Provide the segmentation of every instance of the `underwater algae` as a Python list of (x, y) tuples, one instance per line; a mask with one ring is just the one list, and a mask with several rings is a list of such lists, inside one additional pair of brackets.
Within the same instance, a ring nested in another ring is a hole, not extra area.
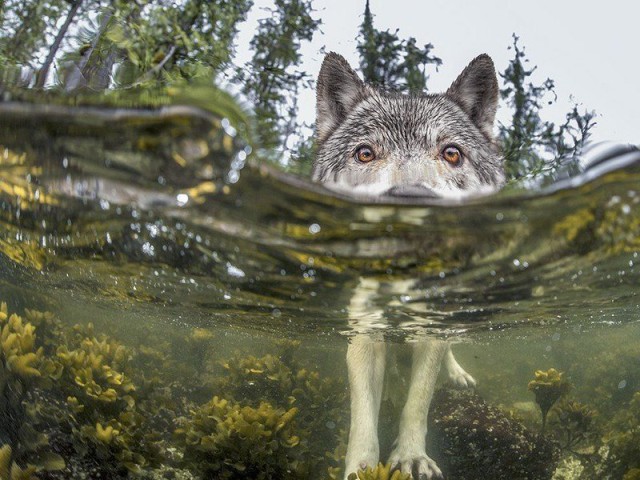
[(530, 430), (497, 407), (489, 404), (473, 391), (444, 388), (437, 391), (434, 396), (430, 430), (433, 440), (436, 459), (446, 478), (461, 480), (472, 480), (483, 478), (499, 480), (518, 479), (540, 480), (551, 479), (560, 457), (560, 449), (553, 441), (540, 434)]
[[(104, 334), (97, 334), (91, 324), (69, 326), (50, 313), (25, 309), (25, 315), (10, 314), (4, 302), (0, 310), (0, 326), (2, 330), (0, 436), (1, 479), (28, 478), (127, 478), (131, 475), (153, 475), (153, 471), (207, 478), (325, 478), (328, 467), (336, 465), (331, 453), (318, 449), (319, 438), (332, 446), (343, 432), (339, 427), (346, 410), (346, 391), (341, 380), (322, 378), (318, 372), (301, 366), (293, 358), (297, 342), (282, 342), (279, 346), (280, 355), (258, 357), (238, 355), (221, 362), (220, 367), (229, 374), (217, 377), (208, 390), (221, 393), (201, 406), (188, 399), (189, 385), (179, 385), (154, 378), (163, 367), (152, 347), (131, 348)], [(197, 346), (212, 336), (197, 329), (187, 340)], [(266, 389), (262, 391), (249, 387), (255, 381)], [(155, 367), (145, 363), (150, 360), (157, 362)]]
[(542, 418), (542, 431), (544, 432), (546, 426), (547, 416), (550, 409), (562, 396), (567, 394), (571, 387), (570, 383), (564, 378), (564, 373), (552, 368), (546, 371), (536, 370), (534, 380), (530, 381), (527, 388), (535, 394), (535, 399), (541, 410)]
[(374, 467), (368, 467), (364, 470), (360, 470), (356, 473), (352, 473), (348, 476), (348, 480), (411, 480), (411, 474), (403, 473), (399, 470), (391, 471), (391, 464), (384, 464), (380, 463)]
[[(11, 312), (4, 302), (0, 307), (0, 479), (121, 478), (240, 479), (310, 479), (341, 478), (345, 450), (348, 402), (344, 379), (339, 375), (323, 375), (302, 361), (300, 341), (276, 341), (263, 356), (240, 351), (225, 358), (205, 359), (202, 348), (215, 346), (216, 334), (198, 327), (179, 340), (187, 358), (178, 359), (160, 353), (178, 332), (157, 339), (152, 333), (147, 344), (134, 347), (98, 331), (91, 324), (77, 325), (74, 318), (63, 320), (50, 313), (26, 309), (22, 315)], [(534, 381), (539, 394), (546, 389), (564, 392), (548, 411), (548, 424), (544, 434), (525, 426), (505, 408), (490, 404), (475, 392), (442, 388), (437, 391), (430, 414), (431, 452), (449, 479), (490, 478), (612, 480), (633, 479), (640, 467), (640, 392), (635, 395), (609, 419), (596, 414), (594, 408), (566, 395), (568, 381), (558, 369), (541, 370)], [(359, 480), (404, 480), (408, 477), (382, 464), (350, 475)], [(171, 365), (183, 361), (204, 370), (199, 375), (184, 375), (186, 365)], [(559, 473), (568, 465), (573, 465), (570, 477)], [(395, 419), (400, 412), (388, 412)]]

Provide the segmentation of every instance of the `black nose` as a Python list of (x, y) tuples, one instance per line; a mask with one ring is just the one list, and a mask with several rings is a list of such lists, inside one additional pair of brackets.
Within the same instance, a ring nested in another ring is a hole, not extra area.
[(393, 187), (385, 193), (390, 196), (401, 197), (411, 197), (434, 198), (439, 198), (439, 195), (429, 188), (419, 184), (409, 185), (399, 186)]

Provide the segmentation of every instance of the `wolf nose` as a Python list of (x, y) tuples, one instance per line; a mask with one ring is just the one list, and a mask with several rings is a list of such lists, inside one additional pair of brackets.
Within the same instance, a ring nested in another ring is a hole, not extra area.
[(417, 184), (413, 185), (396, 186), (390, 189), (385, 193), (390, 196), (401, 197), (412, 197), (433, 198), (437, 198), (440, 196), (429, 188), (423, 185)]

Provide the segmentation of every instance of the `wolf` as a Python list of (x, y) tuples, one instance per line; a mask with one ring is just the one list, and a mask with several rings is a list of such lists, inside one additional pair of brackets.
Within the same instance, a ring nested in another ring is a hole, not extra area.
[[(501, 187), (505, 180), (503, 161), (493, 130), (499, 92), (494, 64), (487, 54), (480, 55), (470, 62), (445, 93), (436, 94), (407, 94), (385, 91), (364, 83), (343, 57), (333, 52), (325, 56), (317, 81), (316, 124), (316, 151), (311, 178), (333, 191), (369, 197), (383, 195), (410, 197), (456, 198), (493, 192)], [(362, 277), (352, 295), (349, 307), (349, 319), (356, 333), (351, 339), (347, 351), (351, 415), (345, 475), (368, 466), (375, 466), (379, 460), (378, 417), (382, 395), (386, 351), (384, 342), (378, 341), (366, 326), (384, 319), (384, 312), (378, 307), (372, 307), (376, 294), (384, 285), (373, 277)], [(457, 362), (447, 342), (433, 339), (414, 342), (411, 379), (407, 399), (400, 418), (399, 432), (389, 459), (393, 467), (421, 479), (441, 478), (442, 474), (436, 463), (426, 453), (427, 415), (441, 363), (452, 383), (462, 387), (475, 387), (475, 380)], [(404, 281), (395, 281), (383, 288), (401, 293), (412, 286)]]

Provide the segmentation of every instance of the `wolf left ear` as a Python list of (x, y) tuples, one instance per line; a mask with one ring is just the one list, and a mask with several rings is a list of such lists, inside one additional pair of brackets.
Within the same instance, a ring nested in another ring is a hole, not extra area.
[(318, 77), (316, 95), (317, 99), (316, 106), (316, 141), (321, 144), (330, 134), (347, 116), (350, 111), (358, 102), (364, 98), (366, 89), (364, 83), (341, 55), (331, 52), (325, 57)]
[(471, 61), (446, 92), (469, 116), (474, 123), (489, 137), (493, 137), (493, 125), (497, 108), (499, 89), (494, 65), (492, 60), (487, 54), (482, 54)]

